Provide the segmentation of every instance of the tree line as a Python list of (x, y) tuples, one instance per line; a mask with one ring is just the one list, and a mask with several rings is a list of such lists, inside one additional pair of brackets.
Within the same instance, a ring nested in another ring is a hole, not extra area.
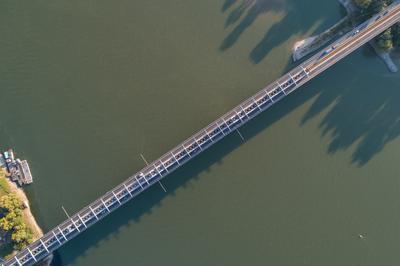
[[(400, 24), (396, 23), (395, 25), (389, 28), (375, 38), (374, 42), (375, 41), (377, 48), (383, 51), (388, 51), (396, 47), (400, 47)], [(371, 17), (375, 14), (381, 12), (391, 4), (393, 3), (393, 0), (353, 0), (356, 5), (360, 10), (360, 18), (367, 19)]]
[(0, 198), (0, 228), (5, 234), (12, 242), (13, 248), (17, 250), (21, 250), (33, 241), (33, 235), (31, 229), (27, 227), (26, 223), (24, 222), (23, 215), (23, 211), (25, 207), (23, 203), (17, 196), (15, 193), (10, 193), (5, 195)]

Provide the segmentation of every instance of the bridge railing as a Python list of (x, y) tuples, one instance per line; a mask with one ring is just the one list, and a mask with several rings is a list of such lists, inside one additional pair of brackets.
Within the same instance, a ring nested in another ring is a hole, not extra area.
[[(283, 83), (280, 87), (276, 82), (272, 85), (268, 86), (253, 96), (247, 99), (201, 130), (162, 156), (157, 160), (144, 168), (113, 189), (105, 193), (104, 195), (82, 209), (58, 226), (47, 233), (40, 239), (36, 241), (20, 252), (11, 260), (7, 261), (4, 265), (29, 265), (43, 258), (103, 218), (123, 204), (127, 202), (167, 175), (186, 163), (216, 142), (222, 139), (225, 135), (229, 134), (247, 122), (294, 90), (296, 86), (293, 81), (292, 77), (285, 75), (286, 78), (279, 80)], [(299, 68), (295, 71), (296, 77), (303, 78), (307, 76), (305, 72)]]
[[(266, 87), (241, 103), (162, 156), (154, 162), (144, 168), (99, 198), (47, 233), (41, 238), (30, 245), (2, 264), (3, 265), (32, 265), (82, 232), (130, 200), (164, 177), (195, 157), (221, 139), (252, 119), (259, 114), (294, 91), (317, 74), (335, 63), (329, 60), (318, 69), (310, 74), (309, 70), (312, 64), (322, 58), (320, 52)], [(357, 43), (337, 57), (335, 62), (363, 44)], [(371, 34), (364, 42), (369, 40), (388, 27), (388, 23), (377, 27), (375, 34)], [(377, 19), (377, 15), (364, 24), (360, 25), (360, 28), (366, 28), (370, 22)], [(389, 20), (391, 25), (398, 21), (399, 14)], [(339, 39), (336, 43), (344, 42), (350, 35), (348, 34)], [(389, 11), (396, 7), (397, 3), (389, 7)]]

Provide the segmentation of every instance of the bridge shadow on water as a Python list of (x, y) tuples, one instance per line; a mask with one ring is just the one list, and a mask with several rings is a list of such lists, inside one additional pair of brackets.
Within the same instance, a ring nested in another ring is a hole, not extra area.
[[(400, 80), (398, 76), (387, 73), (383, 65), (374, 57), (364, 58), (365, 60), (382, 67), (380, 74), (367, 73), (371, 76), (367, 81), (375, 80), (377, 87), (361, 82), (362, 77), (369, 71), (364, 68), (354, 68), (351, 64), (355, 57), (360, 57), (360, 53), (349, 57), (308, 84), (243, 127), (241, 131), (247, 140), (253, 137), (284, 117), (309, 100), (314, 101), (300, 122), (300, 126), (325, 111), (320, 124), (322, 136), (330, 136), (331, 140), (328, 149), (328, 153), (333, 153), (351, 146), (356, 145), (351, 161), (360, 165), (365, 164), (384, 147), (384, 145), (398, 136), (400, 132), (400, 105), (396, 103), (400, 97), (400, 89), (394, 85)], [(188, 181), (196, 179), (201, 172), (205, 171), (241, 145), (245, 145), (236, 134), (232, 134), (185, 166), (166, 178), (163, 182), (169, 191), (165, 194), (158, 186), (154, 186), (134, 200), (130, 202), (95, 226), (66, 245), (64, 261), (57, 255), (53, 265), (71, 265), (76, 260), (85, 255), (85, 251), (96, 246), (97, 244), (118, 233), (121, 228), (133, 222), (139, 221), (142, 215), (152, 212), (165, 197), (173, 196), (176, 190), (185, 186)], [(379, 84), (384, 80), (388, 87), (379, 87)], [(364, 54), (371, 54), (370, 49), (363, 49)], [(337, 80), (337, 76), (341, 76), (341, 80)]]
[[(222, 7), (221, 12), (229, 12), (226, 20), (225, 27), (231, 27), (233, 28), (224, 39), (219, 47), (220, 51), (225, 51), (234, 46), (242, 34), (262, 15), (269, 13), (284, 13), (283, 18), (272, 26), (265, 34), (263, 38), (259, 41), (251, 51), (248, 58), (255, 64), (261, 62), (273, 48), (277, 47), (286, 41), (294, 34), (303, 34), (307, 32), (318, 22), (318, 26), (313, 33), (319, 32), (333, 24), (332, 18), (327, 17), (323, 12), (317, 12), (325, 6), (324, 3), (317, 5), (315, 0), (225, 0)], [(309, 12), (314, 9), (316, 12)]]
[[(319, 125), (321, 132), (321, 137), (329, 138), (327, 152), (331, 154), (354, 147), (350, 162), (360, 166), (364, 165), (375, 155), (381, 151), (386, 144), (398, 137), (400, 133), (400, 106), (397, 101), (400, 97), (399, 76), (388, 73), (384, 66), (375, 56), (369, 48), (362, 48), (361, 52), (351, 55), (309, 83), (289, 97), (256, 118), (241, 129), (242, 134), (248, 140), (287, 115), (306, 102), (312, 100), (312, 104), (298, 124), (303, 125), (317, 116), (322, 117)], [(173, 195), (178, 188), (184, 187), (188, 181), (198, 178), (199, 174), (218, 162), (225, 156), (243, 144), (238, 136), (232, 134), (213, 147), (199, 156), (185, 167), (178, 170), (163, 181), (169, 192), (165, 193), (156, 185), (106, 218), (97, 225), (67, 244), (63, 251), (66, 255), (61, 258), (57, 254), (53, 265), (71, 265), (78, 259), (85, 256), (85, 252), (110, 237), (117, 234), (120, 229), (132, 222), (137, 222), (144, 214), (152, 212), (157, 205), (165, 198)], [(227, 10), (239, 1), (231, 0), (226, 0), (222, 9)], [(302, 8), (308, 1), (301, 1), (293, 0), (293, 8)], [(279, 7), (280, 0), (270, 1), (269, 7)], [(283, 36), (270, 43), (278, 45), (280, 41), (289, 36)], [(362, 61), (357, 63), (357, 68), (352, 64), (361, 57)], [(286, 69), (292, 68), (290, 63)], [(249, 18), (247, 24), (253, 19)]]
[[(76, 260), (85, 255), (85, 251), (91, 248), (110, 237), (118, 233), (119, 228), (127, 225), (132, 222), (139, 221), (142, 215), (151, 213), (153, 209), (157, 207), (164, 198), (174, 195), (175, 191), (179, 188), (183, 188), (188, 181), (197, 179), (200, 173), (206, 171), (213, 165), (218, 162), (225, 156), (244, 143), (236, 134), (231, 134), (217, 144), (198, 156), (198, 157), (163, 180), (163, 185), (167, 188), (168, 192), (163, 192), (159, 186), (155, 185), (139, 196), (119, 209), (115, 211), (115, 214), (107, 217), (94, 227), (90, 228), (84, 233), (65, 245), (67, 255), (61, 258), (56, 252), (52, 265), (71, 265)], [(286, 107), (280, 106), (280, 108), (273, 107), (273, 111), (262, 114), (249, 123), (246, 127), (245, 135), (248, 140), (292, 110), (294, 107), (289, 104)]]
[[(139, 196), (116, 211), (114, 214), (107, 217), (96, 225), (74, 239), (63, 247), (64, 256), (60, 256), (56, 253), (52, 265), (71, 265), (78, 259), (85, 256), (86, 251), (113, 236), (118, 234), (119, 229), (133, 222), (137, 222), (145, 214), (151, 213), (161, 202), (166, 197), (173, 196), (176, 190), (185, 186), (188, 181), (197, 179), (200, 173), (205, 171), (241, 145), (244, 145), (243, 141), (235, 134), (231, 134), (217, 144), (198, 156), (198, 157), (163, 180), (163, 184), (167, 188), (168, 192), (164, 193), (158, 185), (154, 186)], [(278, 104), (249, 122), (241, 131), (247, 140), (250, 139), (289, 113), (308, 99), (317, 93), (317, 88), (308, 88), (305, 92), (297, 93), (290, 99), (284, 100), (285, 104)]]
[[(213, 165), (240, 146), (244, 144), (237, 134), (231, 134), (217, 144), (198, 156), (198, 157), (163, 180), (163, 184), (167, 188), (168, 192), (164, 193), (159, 186), (155, 185), (139, 196), (119, 209), (115, 211), (115, 214), (107, 217), (94, 227), (90, 228), (84, 233), (65, 245), (65, 256), (61, 257), (56, 252), (55, 257), (52, 265), (71, 265), (79, 258), (85, 256), (85, 251), (96, 246), (99, 243), (114, 235), (118, 234), (119, 229), (133, 222), (137, 222), (145, 214), (151, 213), (153, 209), (157, 207), (164, 198), (174, 195), (175, 191), (179, 188), (184, 187), (187, 182), (197, 179), (200, 173), (207, 171)], [(317, 93), (317, 88), (308, 88), (306, 92), (298, 93), (291, 99), (285, 100), (286, 104), (278, 104), (260, 115), (243, 127), (241, 130), (247, 141), (277, 121)]]

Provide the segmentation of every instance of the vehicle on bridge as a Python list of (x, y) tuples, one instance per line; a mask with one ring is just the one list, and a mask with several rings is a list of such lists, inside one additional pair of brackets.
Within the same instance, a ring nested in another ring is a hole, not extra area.
[(335, 49), (335, 46), (332, 46), (330, 47), (322, 52), (322, 53), (319, 58), (319, 59), (325, 56), (331, 52)]

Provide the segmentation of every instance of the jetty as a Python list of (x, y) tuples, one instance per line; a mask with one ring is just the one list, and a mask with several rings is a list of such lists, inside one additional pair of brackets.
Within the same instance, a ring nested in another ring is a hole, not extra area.
[(29, 166), (28, 162), (25, 160), (21, 160), (17, 158), (15, 158), (14, 151), (11, 149), (7, 149), (9, 150), (2, 152), (4, 153), (0, 153), (0, 167), (1, 167), (6, 170), (10, 179), (14, 182), (18, 184), (20, 186), (27, 185), (33, 183), (33, 179)]

